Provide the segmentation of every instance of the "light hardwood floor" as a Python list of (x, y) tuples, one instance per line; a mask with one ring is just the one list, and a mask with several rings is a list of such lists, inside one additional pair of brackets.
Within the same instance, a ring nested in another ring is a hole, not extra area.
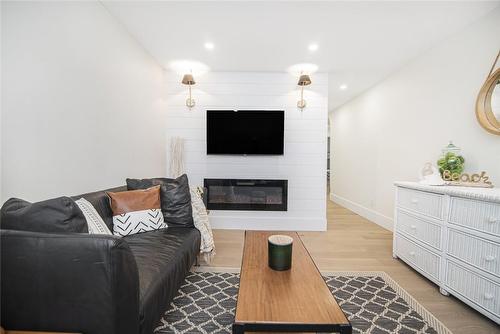
[[(486, 334), (500, 333), (500, 327), (488, 319), (454, 298), (442, 296), (436, 286), (406, 265), (401, 261), (392, 258), (392, 233), (363, 218), (349, 210), (329, 201), (327, 214), (328, 222), (328, 230), (324, 232), (300, 232), (299, 234), (308, 250), (321, 271), (383, 271), (388, 274), (442, 322), (454, 333), (461, 334)], [(240, 267), (243, 247), (244, 232), (237, 230), (213, 230), (217, 249), (217, 254), (211, 266), (216, 267)]]

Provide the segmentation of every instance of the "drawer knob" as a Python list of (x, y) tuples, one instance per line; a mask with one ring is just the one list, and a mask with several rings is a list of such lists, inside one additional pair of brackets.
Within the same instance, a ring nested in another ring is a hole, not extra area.
[(412, 200), (411, 198), (411, 203), (413, 204), (417, 204), (418, 203), (418, 199), (413, 198)]
[(414, 251), (410, 251), (412, 252), (409, 252), (410, 256), (415, 256), (416, 253)]
[(491, 262), (495, 260), (496, 258), (496, 257), (492, 255), (487, 255), (489, 256), (485, 256), (485, 261), (487, 262)]
[(500, 219), (499, 218), (491, 217), (488, 219), (489, 224), (490, 222), (491, 224), (500, 222)]
[(485, 292), (484, 297), (486, 300), (490, 300), (493, 299), (494, 295), (490, 293), (486, 293)]
[(414, 230), (416, 230), (416, 225), (411, 225), (410, 228)]

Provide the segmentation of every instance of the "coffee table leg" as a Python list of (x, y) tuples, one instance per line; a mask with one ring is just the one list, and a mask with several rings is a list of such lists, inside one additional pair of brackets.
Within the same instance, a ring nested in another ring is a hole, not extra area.
[(232, 333), (235, 334), (243, 334), (244, 332), (244, 325), (240, 324), (238, 324), (234, 323), (232, 326)]
[(339, 333), (342, 334), (352, 334), (352, 326), (350, 325), (342, 325), (341, 324)]

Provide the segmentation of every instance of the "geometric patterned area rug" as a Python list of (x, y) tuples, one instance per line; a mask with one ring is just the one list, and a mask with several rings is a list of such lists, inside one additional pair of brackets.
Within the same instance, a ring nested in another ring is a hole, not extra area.
[[(384, 272), (336, 272), (322, 274), (329, 288), (353, 326), (353, 333), (370, 333), (377, 334), (398, 333), (405, 334), (428, 333), (451, 334), (447, 328)], [(239, 272), (192, 272), (187, 277), (173, 301), (169, 309), (162, 318), (160, 323), (154, 332), (164, 334), (169, 333), (231, 333), (231, 328), (234, 318), (239, 282)]]

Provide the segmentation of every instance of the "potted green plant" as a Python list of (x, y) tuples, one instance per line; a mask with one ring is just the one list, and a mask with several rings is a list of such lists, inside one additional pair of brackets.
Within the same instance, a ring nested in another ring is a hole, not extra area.
[(464, 169), (464, 164), (465, 160), (460, 153), (460, 149), (457, 147), (450, 141), (449, 145), (443, 150), (443, 155), (437, 162), (440, 174), (443, 176), (444, 171), (447, 170), (452, 174), (456, 173), (460, 175)]

